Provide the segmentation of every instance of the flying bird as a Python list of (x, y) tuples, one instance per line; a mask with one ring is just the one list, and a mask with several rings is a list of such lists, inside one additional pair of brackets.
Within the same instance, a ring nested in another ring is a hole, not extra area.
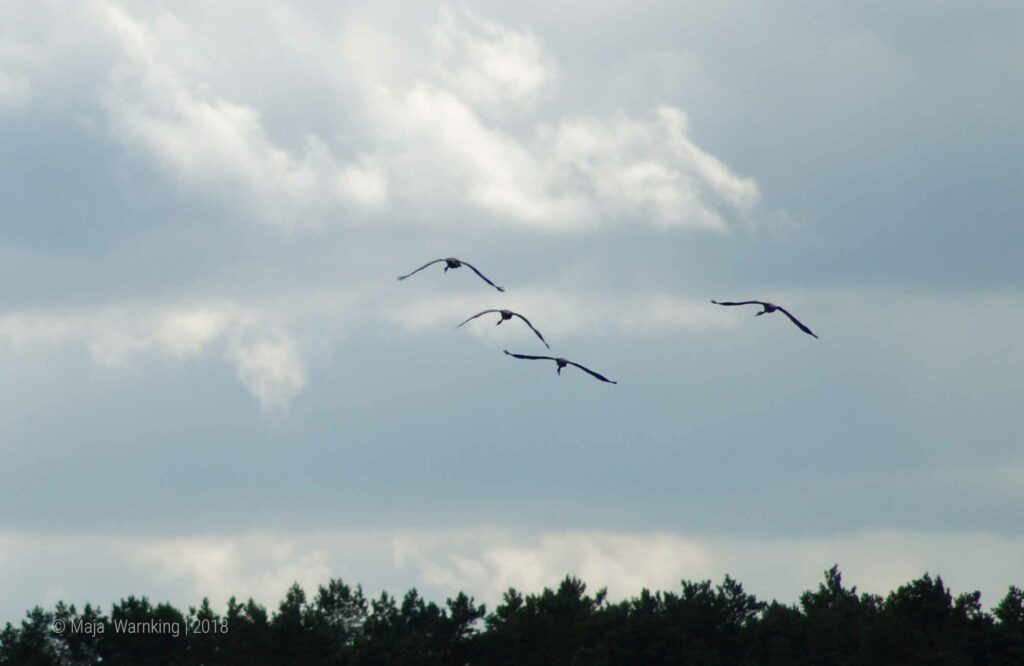
[(446, 262), (445, 273), (450, 269), (457, 269), (464, 265), (468, 267), (480, 277), (480, 278), (500, 292), (505, 292), (504, 288), (495, 284), (472, 265), (467, 262), (462, 261), (456, 258), (450, 257), (431, 261), (417, 269), (406, 275), (401, 276), (397, 278), (399, 281), (403, 280), (435, 263), (442, 262)]
[(736, 302), (721, 302), (713, 300), (712, 303), (724, 306), (735, 306), (751, 304), (756, 304), (762, 306), (763, 310), (759, 312), (754, 316), (759, 316), (768, 313), (779, 311), (783, 313), (799, 328), (807, 334), (817, 339), (819, 337), (787, 310), (780, 306), (770, 303), (756, 300)]
[(531, 323), (527, 318), (520, 314), (509, 310), (487, 309), (476, 314), (470, 317), (458, 325), (457, 329), (472, 320), (489, 313), (499, 313), (500, 317), (496, 324), (499, 325), (515, 316), (521, 319), (550, 350), (550, 346), (546, 341), (543, 336)]
[(503, 350), (505, 354), (518, 359), (535, 360), (551, 360), (556, 362), (557, 368), (556, 372), (560, 375), (561, 370), (568, 365), (574, 366), (584, 371), (599, 380), (608, 383), (617, 384), (617, 382), (609, 379), (600, 374), (589, 369), (579, 364), (560, 357), (540, 356), (517, 354), (512, 353), (507, 350)]

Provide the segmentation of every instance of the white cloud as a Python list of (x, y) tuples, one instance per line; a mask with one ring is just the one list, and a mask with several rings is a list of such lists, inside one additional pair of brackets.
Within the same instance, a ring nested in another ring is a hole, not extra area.
[[(42, 53), (32, 53), (33, 82), (0, 66), (0, 97), (21, 104), (40, 81), (40, 96), (73, 113), (68, 123), (105, 127), (129, 161), (153, 164), (174, 194), (227, 206), (230, 211), (291, 231), (387, 219), (402, 224), (481, 224), (559, 232), (576, 232), (623, 224), (723, 232), (748, 215), (760, 198), (754, 180), (739, 176), (692, 141), (682, 110), (649, 102), (653, 110), (647, 114), (578, 117), (557, 110), (564, 78), (554, 53), (528, 28), (515, 29), (468, 11), (439, 10), (426, 22), (405, 22), (387, 13), (341, 7), (293, 9), (240, 3), (209, 8), (202, 3), (181, 3), (167, 10), (95, 0), (69, 17), (46, 8), (27, 12), (61, 39), (40, 39)], [(245, 12), (248, 20), (239, 24), (230, 8)], [(63, 71), (76, 72), (73, 82), (60, 78)]]
[(660, 227), (684, 226), (719, 231), (728, 229), (724, 212), (749, 213), (759, 200), (759, 189), (752, 179), (735, 176), (721, 161), (696, 146), (686, 135), (686, 117), (679, 109), (661, 105), (651, 117), (640, 120), (622, 117), (611, 120), (585, 119), (564, 121), (553, 134), (553, 161), (565, 179), (572, 173), (582, 175), (591, 201), (608, 217), (643, 217)]
[[(146, 306), (116, 305), (86, 309), (18, 311), (0, 315), (0, 342), (21, 353), (67, 345), (84, 349), (98, 366), (112, 368), (129, 366), (142, 359), (183, 362), (216, 352), (233, 366), (241, 383), (265, 410), (285, 409), (307, 383), (307, 352), (324, 334), (336, 341), (337, 325), (373, 326), (383, 319), (412, 333), (432, 329), (449, 329), (481, 309), (480, 298), (453, 294), (408, 300), (402, 294), (384, 302), (379, 291), (353, 286), (335, 293), (303, 293), (262, 300), (259, 305), (244, 305), (228, 300)], [(701, 302), (663, 293), (623, 293), (599, 294), (547, 290), (519, 290), (508, 308), (525, 313), (553, 345), (575, 335), (644, 334), (733, 326), (739, 318), (733, 313), (723, 313)], [(496, 328), (493, 317), (483, 317), (465, 326), (466, 333), (508, 343), (533, 340), (530, 332), (513, 321)]]
[(377, 91), (377, 108), (385, 110), (383, 133), (393, 136), (393, 154), (380, 160), (392, 166), (395, 183), (420, 182), (418, 187), (394, 193), (410, 208), (418, 201), (436, 200), (457, 210), (460, 202), (495, 216), (496, 221), (552, 231), (579, 231), (612, 224), (626, 223), (727, 232), (730, 218), (744, 218), (754, 209), (761, 195), (753, 179), (736, 176), (721, 161), (695, 145), (686, 135), (685, 116), (680, 110), (662, 105), (646, 117), (568, 118), (535, 126), (528, 132), (513, 133), (485, 120), (477, 107), (440, 85), (419, 80), (409, 92), (397, 96), (386, 89)]
[(480, 591), (487, 599), (496, 599), (510, 587), (533, 592), (555, 584), (565, 575), (576, 575), (592, 585), (606, 587), (619, 598), (638, 593), (641, 588), (675, 589), (684, 576), (702, 578), (714, 571), (711, 551), (698, 539), (686, 539), (663, 533), (635, 534), (620, 534), (604, 532), (543, 532), (524, 539), (514, 539), (507, 535), (447, 553), (444, 546), (426, 550), (415, 563), (426, 583), (440, 588), (455, 590), (464, 585)]
[(192, 81), (169, 59), (168, 52), (191, 47), (188, 28), (169, 15), (162, 15), (160, 25), (172, 28), (157, 32), (113, 4), (102, 3), (100, 15), (123, 50), (124, 57), (111, 72), (104, 99), (116, 138), (132, 147), (138, 147), (191, 188), (238, 199), (252, 213), (288, 230), (318, 221), (327, 206), (358, 212), (378, 210), (387, 202), (387, 179), (371, 159), (360, 158), (346, 163), (339, 160), (322, 139), (311, 133), (305, 134), (302, 147), (291, 152), (278, 145), (267, 135), (257, 109), (219, 96), (200, 81)]
[(193, 356), (199, 353), (224, 331), (231, 319), (242, 320), (250, 319), (251, 315), (227, 311), (223, 309), (207, 307), (171, 310), (161, 314), (157, 323), (154, 338), (161, 348), (176, 356), (183, 357)]
[(172, 539), (157, 539), (123, 545), (120, 554), (130, 566), (143, 568), (153, 573), (155, 580), (170, 586), (183, 586), (187, 596), (195, 600), (205, 596), (224, 601), (232, 595), (268, 599), (279, 598), (292, 583), (299, 582), (308, 592), (331, 577), (326, 551), (317, 547), (303, 549), (296, 539), (275, 535), (254, 534), (238, 538), (201, 537)]
[(255, 323), (256, 314), (228, 304), (186, 307), (146, 308), (110, 307), (78, 311), (13, 313), (0, 317), (0, 339), (4, 339), (16, 349), (36, 346), (78, 343), (84, 345), (98, 365), (111, 366), (126, 364), (134, 355), (151, 354), (178, 357), (195, 356), (204, 351), (213, 340), (222, 335), (228, 326), (247, 326)]
[(442, 84), (475, 107), (500, 116), (509, 104), (519, 107), (532, 108), (539, 102), (540, 95), (553, 84), (556, 77), (556, 65), (538, 38), (530, 33), (516, 31), (467, 11), (456, 13), (443, 9), (433, 35), (439, 62), (438, 67)]
[(848, 535), (770, 538), (694, 535), (667, 532), (559, 531), (483, 527), (424, 529), (330, 529), (301, 533), (260, 532), (234, 535), (173, 537), (0, 533), (0, 551), (4, 557), (0, 580), (5, 589), (19, 588), (19, 597), (8, 596), (0, 610), (15, 615), (35, 604), (63, 600), (108, 604), (116, 595), (143, 594), (182, 605), (196, 604), (203, 595), (222, 606), (230, 596), (251, 597), (265, 604), (276, 604), (293, 581), (310, 591), (333, 576), (364, 585), (371, 595), (382, 589), (398, 594), (413, 586), (436, 601), (462, 590), (493, 607), (510, 586), (529, 593), (556, 585), (566, 575), (580, 576), (593, 590), (606, 586), (612, 600), (636, 595), (641, 589), (678, 590), (680, 580), (719, 580), (728, 573), (757, 596), (793, 603), (802, 591), (816, 587), (826, 569), (838, 562), (846, 583), (880, 595), (925, 573), (938, 574), (957, 593), (980, 589), (987, 605), (994, 605), (1024, 573), (1019, 555), (1024, 549), (1024, 539), (980, 532), (931, 532), (867, 531)]
[(304, 387), (306, 382), (306, 375), (301, 356), (294, 341), (282, 334), (272, 339), (258, 339), (254, 341), (237, 341), (229, 347), (228, 356), (236, 365), (240, 379), (249, 391), (258, 398), (263, 408), (285, 408), (296, 393)]
[(244, 307), (228, 302), (222, 302), (188, 306), (138, 307), (108, 307), (82, 311), (14, 313), (0, 316), (0, 338), (16, 349), (23, 350), (39, 347), (75, 344), (84, 346), (96, 364), (102, 366), (125, 366), (140, 356), (182, 360), (196, 357), (219, 345), (225, 356), (234, 366), (243, 385), (257, 398), (264, 409), (285, 408), (306, 382), (304, 359), (295, 337), (273, 312)]
[(382, 96), (381, 105), (391, 107), (388, 132), (396, 132), (397, 143), (393, 157), (384, 159), (398, 172), (394, 180), (405, 183), (422, 182), (413, 189), (398, 194), (409, 208), (414, 208), (421, 195), (428, 200), (440, 196), (439, 206), (457, 211), (461, 205), (497, 216), (495, 221), (545, 229), (565, 227), (581, 228), (589, 208), (588, 202), (575, 193), (553, 191), (546, 169), (527, 145), (512, 135), (487, 125), (470, 106), (449, 91), (422, 83), (400, 97)]
[[(431, 213), (483, 212), (493, 216), (493, 222), (553, 231), (579, 231), (612, 224), (649, 224), (654, 226), (726, 231), (732, 218), (748, 216), (760, 198), (755, 181), (734, 175), (724, 163), (700, 148), (689, 137), (684, 113), (677, 108), (661, 105), (645, 116), (563, 117), (545, 110), (544, 99), (557, 96), (557, 65), (533, 34), (513, 30), (472, 14), (442, 11), (434, 34), (433, 53), (427, 46), (421, 58), (440, 58), (439, 75), (421, 71), (409, 63), (373, 69), (357, 77), (374, 113), (375, 127), (385, 140), (378, 153), (396, 185), (394, 195), (409, 211), (425, 204)], [(376, 52), (389, 38), (361, 36), (367, 50)], [(369, 58), (356, 54), (351, 60), (364, 64)], [(373, 33), (374, 27), (361, 26), (361, 31)]]

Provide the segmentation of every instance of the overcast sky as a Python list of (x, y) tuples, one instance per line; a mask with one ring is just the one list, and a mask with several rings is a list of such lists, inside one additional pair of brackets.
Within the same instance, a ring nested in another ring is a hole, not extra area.
[[(1024, 398), (1024, 53), (1024, 9), (1017, 3), (897, 3), (409, 2), (394, 10), (329, 2), (8, 2), (0, 8), (0, 621), (15, 621), (34, 604), (110, 602), (132, 593), (184, 605), (236, 595), (275, 605), (293, 580), (310, 587), (337, 576), (375, 593), (416, 587), (436, 601), (460, 589), (492, 603), (508, 585), (534, 592), (571, 572), (617, 596), (730, 573), (758, 595), (792, 602), (835, 562), (860, 589), (881, 593), (927, 571), (991, 604), (1024, 579), (1024, 446), (1019, 420)], [(491, 306), (519, 309), (562, 354), (620, 381), (604, 385), (573, 369), (510, 359), (500, 352), (545, 353), (526, 327), (483, 318), (454, 331), (463, 318)], [(710, 305), (709, 299), (769, 299), (786, 305), (822, 338), (804, 336), (782, 316)], [(394, 278), (442, 255), (466, 258), (508, 291), (499, 295), (467, 270), (429, 269), (402, 283)]]

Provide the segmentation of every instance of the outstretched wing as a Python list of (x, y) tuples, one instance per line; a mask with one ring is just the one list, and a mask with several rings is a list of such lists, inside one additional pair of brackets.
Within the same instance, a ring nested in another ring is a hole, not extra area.
[(818, 336), (814, 333), (805, 325), (801, 322), (787, 310), (782, 307), (778, 307), (779, 311), (783, 312), (792, 322), (804, 332), (813, 337), (818, 338)]
[(504, 292), (505, 289), (495, 284), (489, 279), (485, 276), (477, 269), (473, 266), (467, 262), (461, 260), (461, 264), (466, 266), (470, 268), (474, 272), (482, 279), (500, 292)]
[(577, 363), (571, 361), (567, 361), (568, 364), (576, 367), (582, 370), (601, 381), (608, 383), (617, 384), (617, 382), (609, 379), (598, 373), (589, 369), (584, 366)]
[(553, 361), (558, 360), (553, 357), (547, 356), (537, 356), (520, 354), (516, 354), (512, 353), (507, 350), (503, 350), (505, 354), (519, 359), (534, 360), (551, 360)]
[(715, 300), (711, 300), (712, 303), (724, 306), (737, 306), (742, 305), (753, 304), (766, 305), (766, 303), (761, 301), (752, 300), (748, 301), (734, 302), (720, 302)]
[(425, 264), (419, 268), (406, 275), (400, 276), (397, 278), (399, 281), (403, 280), (433, 264), (446, 260), (442, 259), (436, 259)]
[(485, 314), (490, 313), (497, 313), (501, 310), (491, 309), (487, 309), (476, 314), (470, 317), (458, 325), (456, 328), (460, 327), (466, 323)]
[(519, 313), (513, 312), (512, 314), (517, 317), (523, 320), (526, 324), (536, 335), (545, 345), (546, 347), (550, 349), (550, 345), (546, 341), (542, 335), (531, 323), (528, 319)]

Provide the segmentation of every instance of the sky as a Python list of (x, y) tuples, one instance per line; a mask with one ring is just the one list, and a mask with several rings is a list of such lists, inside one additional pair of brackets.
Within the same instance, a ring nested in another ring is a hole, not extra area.
[[(792, 603), (837, 562), (847, 583), (881, 594), (928, 571), (991, 605), (1024, 579), (1024, 452), (1018, 419), (1024, 399), (1024, 120), (1024, 8), (1017, 3), (686, 2), (354, 3), (56, 1), (8, 0), (0, 8), (0, 622), (16, 621), (34, 604), (109, 604), (132, 593), (185, 606), (237, 596), (275, 605), (293, 581), (311, 590), (335, 576), (375, 594), (416, 588), (438, 602), (462, 589), (492, 607), (509, 586), (533, 593), (571, 573), (616, 598), (729, 574), (758, 596)], [(553, 349), (620, 382), (605, 385), (572, 368), (510, 359), (500, 351), (543, 355), (545, 348), (518, 322), (455, 324), (487, 307), (526, 313)], [(821, 337), (810, 339), (779, 314), (755, 318), (753, 308), (717, 308), (709, 300), (765, 299), (785, 305)], [(464, 268), (446, 273), (436, 265), (401, 283), (395, 277), (447, 255), (468, 260), (508, 291), (498, 294)]]

